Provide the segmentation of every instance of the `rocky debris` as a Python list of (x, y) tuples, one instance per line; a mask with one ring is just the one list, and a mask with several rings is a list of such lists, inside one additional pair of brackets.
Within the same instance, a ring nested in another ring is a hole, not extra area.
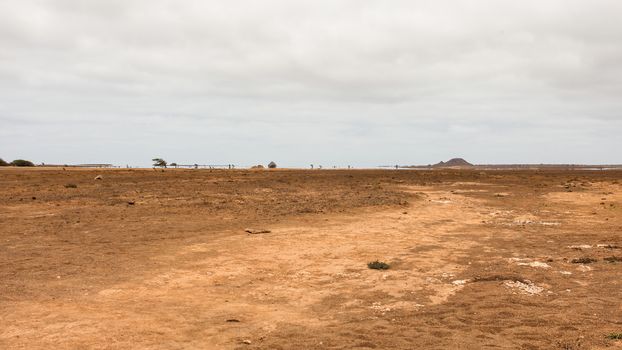
[(270, 230), (262, 229), (258, 229), (248, 228), (244, 231), (250, 234), (258, 234), (271, 233), (271, 231)]
[(374, 302), (369, 308), (375, 311), (381, 312), (383, 313), (392, 311), (392, 308), (384, 305), (382, 303), (378, 302)]
[(571, 245), (566, 248), (578, 250), (585, 249), (591, 249), (592, 247), (592, 245), (583, 244), (581, 245)]
[(610, 249), (620, 249), (620, 247), (616, 245), (608, 244), (597, 244), (598, 249), (599, 248)]
[(585, 265), (579, 265), (577, 268), (577, 270), (583, 272), (587, 272), (592, 270), (592, 267)]
[(551, 266), (545, 263), (541, 262), (534, 261), (532, 262), (527, 262), (529, 263), (521, 262), (517, 263), (517, 265), (523, 266), (527, 266), (537, 268), (543, 268), (547, 269), (551, 267)]
[(452, 284), (456, 286), (460, 286), (464, 285), (471, 280), (466, 279), (468, 280), (456, 280), (452, 281)]
[(539, 224), (543, 226), (559, 226), (562, 224), (558, 222), (540, 222)]
[(103, 178), (103, 176), (102, 175), (98, 175), (93, 179), (96, 180), (102, 180)]
[(524, 280), (524, 282), (518, 281), (507, 281), (503, 284), (507, 287), (511, 288), (515, 288), (526, 294), (532, 295), (539, 294), (545, 289), (536, 285), (532, 282), (528, 280)]

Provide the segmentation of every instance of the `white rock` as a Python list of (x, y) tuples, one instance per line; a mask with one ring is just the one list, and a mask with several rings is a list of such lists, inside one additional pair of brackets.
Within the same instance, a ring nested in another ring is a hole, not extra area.
[(524, 283), (520, 281), (507, 281), (506, 280), (505, 285), (510, 288), (514, 288), (518, 289), (523, 292), (530, 295), (539, 294), (545, 289), (534, 284), (530, 282), (528, 283)]
[(572, 245), (567, 247), (567, 248), (574, 249), (588, 249), (592, 248), (592, 245), (582, 244), (584, 245)]
[(517, 265), (534, 267), (537, 268), (543, 268), (547, 269), (551, 267), (551, 266), (545, 263), (534, 261), (536, 262), (522, 263), (517, 263)]

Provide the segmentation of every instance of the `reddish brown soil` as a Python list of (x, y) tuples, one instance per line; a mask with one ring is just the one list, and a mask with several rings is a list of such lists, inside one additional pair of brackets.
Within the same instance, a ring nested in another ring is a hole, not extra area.
[[(608, 257), (622, 257), (622, 171), (500, 171), (458, 170), (412, 171), (325, 171), (81, 170), (0, 168), (0, 349), (236, 349), (485, 349), (622, 349), (621, 342), (605, 338), (609, 333), (622, 333), (622, 263)], [(366, 263), (377, 259), (391, 264), (390, 270), (370, 270)], [(271, 231), (263, 234), (246, 234), (246, 228)], [(571, 263), (580, 258), (597, 259), (591, 264)]]

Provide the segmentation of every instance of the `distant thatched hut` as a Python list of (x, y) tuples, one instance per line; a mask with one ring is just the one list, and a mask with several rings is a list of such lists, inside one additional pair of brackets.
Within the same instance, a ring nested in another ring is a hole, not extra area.
[(268, 165), (268, 168), (273, 169), (277, 168), (277, 164), (275, 162), (271, 161)]

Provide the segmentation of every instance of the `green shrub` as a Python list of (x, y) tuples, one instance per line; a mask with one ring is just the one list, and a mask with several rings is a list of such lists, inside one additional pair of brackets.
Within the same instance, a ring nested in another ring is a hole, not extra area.
[(381, 270), (385, 270), (390, 268), (390, 265), (384, 262), (383, 262), (376, 260), (377, 261), (370, 262), (367, 264), (368, 268), (373, 269)]
[(8, 163), (1, 158), (0, 159), (0, 166), (7, 166), (10, 164)]
[(15, 160), (10, 163), (12, 166), (25, 167), (33, 167), (34, 165), (31, 161), (20, 159), (16, 159), (18, 160)]
[(622, 333), (611, 333), (606, 336), (608, 339), (617, 340), (622, 340)]

